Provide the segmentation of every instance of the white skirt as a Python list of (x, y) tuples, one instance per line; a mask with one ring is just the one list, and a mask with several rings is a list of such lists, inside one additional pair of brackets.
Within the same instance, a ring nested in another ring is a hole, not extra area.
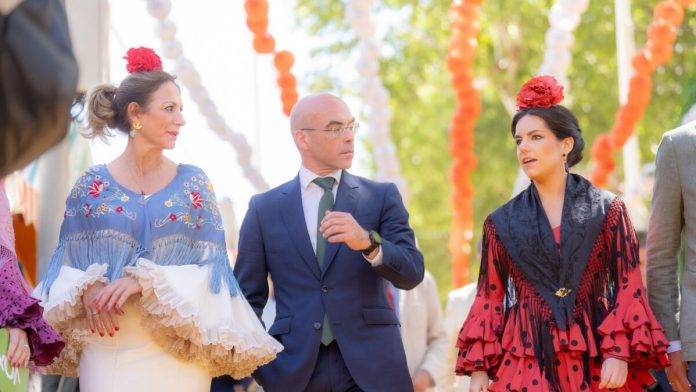
[(210, 293), (209, 280), (212, 272), (209, 266), (160, 266), (141, 258), (135, 266), (126, 268), (125, 274), (137, 279), (143, 289), (140, 295), (132, 297), (125, 308), (125, 314), (119, 317), (120, 330), (113, 337), (91, 334), (82, 303), (82, 295), (85, 289), (97, 281), (105, 282), (106, 264), (95, 264), (82, 271), (64, 265), (49, 294), (41, 296), (41, 284), (34, 293), (41, 298), (45, 317), (63, 337), (67, 345), (47, 371), (72, 377), (79, 374), (81, 390), (86, 392), (137, 391), (209, 391), (212, 376), (227, 374), (238, 379), (248, 376), (261, 365), (271, 362), (284, 347), (266, 332), (241, 292), (232, 297), (224, 286), (219, 293)]
[(209, 392), (212, 378), (208, 371), (198, 364), (184, 362), (165, 351), (142, 325), (142, 319), (139, 309), (132, 303), (125, 307), (125, 315), (119, 317), (120, 330), (113, 337), (96, 335), (86, 339), (81, 356), (78, 369), (80, 390), (86, 392), (151, 392), (156, 391)]

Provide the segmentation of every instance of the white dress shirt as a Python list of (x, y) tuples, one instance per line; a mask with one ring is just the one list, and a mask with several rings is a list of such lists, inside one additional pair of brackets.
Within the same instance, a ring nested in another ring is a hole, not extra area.
[[(318, 185), (312, 182), (316, 177), (323, 177), (314, 173), (302, 165), (299, 172), (299, 176), (303, 211), (308, 232), (312, 247), (316, 255), (317, 235), (318, 211), (320, 200), (325, 191)], [(339, 170), (327, 175), (336, 179), (332, 190), (335, 202), (342, 174), (342, 170)], [(379, 265), (382, 259), (381, 246), (377, 255), (371, 260), (366, 257), (364, 258), (373, 265)]]
[(675, 341), (671, 341), (667, 350), (667, 353), (671, 353), (682, 350), (681, 341), (677, 340)]

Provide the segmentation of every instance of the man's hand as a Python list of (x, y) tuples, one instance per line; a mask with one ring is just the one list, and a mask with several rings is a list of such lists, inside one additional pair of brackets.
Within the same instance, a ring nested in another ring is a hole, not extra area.
[(361, 251), (369, 247), (371, 244), (368, 231), (361, 227), (351, 214), (343, 212), (331, 211), (327, 212), (321, 223), (320, 231), (326, 240), (331, 243), (345, 243), (351, 249), (357, 251)]
[(427, 389), (435, 386), (435, 382), (429, 372), (425, 370), (418, 370), (412, 380), (414, 388), (414, 392), (423, 392), (427, 391)]
[(668, 354), (670, 361), (670, 367), (665, 369), (667, 377), (672, 388), (676, 392), (691, 392), (690, 385), (687, 376), (687, 364), (683, 359), (681, 350), (679, 350)]

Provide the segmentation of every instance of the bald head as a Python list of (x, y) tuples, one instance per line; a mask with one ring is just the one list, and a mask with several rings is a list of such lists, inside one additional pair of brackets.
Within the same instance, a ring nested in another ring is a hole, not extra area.
[(303, 165), (312, 172), (319, 175), (326, 175), (340, 169), (347, 169), (351, 167), (353, 157), (355, 128), (347, 128), (356, 121), (346, 104), (339, 98), (329, 93), (320, 93), (304, 97), (295, 104), (290, 115), (291, 130), (295, 144), (301, 156)]
[(319, 93), (306, 96), (297, 101), (293, 107), (290, 116), (290, 124), (292, 132), (305, 128), (309, 128), (313, 129), (327, 125), (323, 123), (324, 120), (333, 121), (330, 118), (330, 113), (344, 110), (350, 112), (345, 102), (338, 97), (329, 93)]

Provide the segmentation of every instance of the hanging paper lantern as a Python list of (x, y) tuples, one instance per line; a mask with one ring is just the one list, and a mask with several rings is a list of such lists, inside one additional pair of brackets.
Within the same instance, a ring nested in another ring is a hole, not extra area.
[(267, 15), (269, 10), (269, 3), (265, 0), (246, 0), (244, 4), (246, 13), (249, 15), (254, 16), (263, 15)]
[(474, 153), (474, 133), (476, 120), (481, 110), (480, 96), (473, 83), (473, 65), (478, 45), (476, 39), (480, 26), (478, 22), (480, 10), (480, 1), (460, 1), (454, 0), (448, 13), (451, 23), (451, 33), (448, 53), (446, 62), (452, 76), (452, 83), (457, 99), (457, 105), (453, 114), (450, 127), (450, 152), (452, 156), (452, 165), (451, 170), (452, 188), (451, 204), (453, 216), (450, 231), (449, 249), (452, 254), (452, 277), (454, 287), (463, 286), (469, 279), (469, 261), (471, 254), (470, 242), (473, 236), (473, 196), (474, 192), (471, 175), (477, 164), (477, 159)]
[(249, 30), (257, 36), (262, 36), (267, 34), (268, 20), (267, 18), (255, 19), (251, 18), (247, 18), (246, 22)]
[(296, 86), (296, 80), (291, 72), (291, 68), (294, 63), (294, 57), (290, 52), (286, 50), (275, 52), (276, 43), (272, 35), (268, 33), (268, 17), (269, 5), (266, 0), (246, 0), (244, 5), (247, 16), (246, 22), (249, 30), (254, 34), (253, 43), (253, 47), (256, 52), (260, 54), (274, 54), (274, 64), (278, 72), (277, 79), (278, 84), (281, 90), (281, 100), (283, 107), (283, 112), (288, 116), (298, 97)]
[(147, 0), (147, 8), (152, 16), (159, 20), (156, 30), (157, 36), (163, 41), (163, 54), (173, 62), (175, 72), (181, 81), (183, 86), (189, 91), (189, 95), (206, 119), (209, 127), (217, 134), (219, 138), (230, 143), (235, 150), (237, 159), (245, 178), (249, 180), (253, 187), (259, 192), (266, 191), (269, 187), (251, 160), (251, 148), (244, 135), (231, 129), (217, 111), (216, 106), (210, 98), (206, 89), (201, 83), (201, 79), (192, 62), (187, 59), (183, 54), (182, 44), (176, 39), (176, 24), (167, 18), (171, 9), (171, 2), (167, 0)]
[(273, 37), (267, 34), (262, 36), (255, 36), (253, 42), (253, 46), (255, 50), (259, 53), (267, 54), (272, 53), (275, 47), (275, 41)]
[(294, 91), (296, 87), (296, 78), (291, 74), (287, 73), (283, 73), (278, 77), (277, 82), (279, 87), (283, 90), (292, 90)]
[(678, 2), (674, 1), (666, 1), (658, 4), (654, 9), (653, 18), (657, 20), (665, 20), (672, 24), (676, 26), (681, 24), (683, 20), (684, 16), (684, 9)]
[(613, 155), (615, 151), (621, 148), (635, 131), (635, 127), (642, 117), (651, 99), (652, 83), (651, 75), (657, 67), (666, 64), (671, 58), (673, 54), (677, 28), (683, 21), (684, 9), (695, 0), (664, 0), (657, 4), (654, 9), (652, 21), (648, 29), (648, 39), (644, 46), (632, 57), (632, 66), (635, 72), (629, 83), (629, 92), (626, 104), (620, 107), (616, 117), (616, 123), (609, 132), (597, 137), (592, 148), (592, 157), (595, 164), (591, 179), (598, 187), (606, 184), (615, 166)]
[(274, 57), (274, 64), (276, 68), (280, 71), (289, 71), (294, 63), (294, 56), (288, 51), (284, 50), (276, 53)]

